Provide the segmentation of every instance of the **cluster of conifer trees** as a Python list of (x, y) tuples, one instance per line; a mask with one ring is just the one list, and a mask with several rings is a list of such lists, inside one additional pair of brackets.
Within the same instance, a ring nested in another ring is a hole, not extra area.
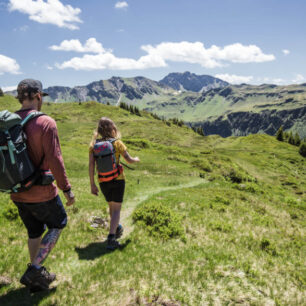
[(200, 125), (199, 127), (191, 126), (192, 130), (196, 133), (202, 136), (205, 136), (204, 130)]
[(138, 107), (131, 105), (129, 105), (123, 102), (120, 103), (120, 108), (130, 111), (130, 113), (135, 114), (139, 116), (141, 116), (141, 114)]
[(299, 149), (299, 153), (304, 157), (306, 157), (306, 144), (305, 139), (303, 140), (301, 140), (300, 136), (296, 132), (294, 136), (291, 131), (289, 132), (287, 132), (283, 131), (283, 126), (281, 126), (278, 130), (276, 134), (276, 139), (280, 141), (288, 142), (289, 144), (294, 145), (300, 147)]

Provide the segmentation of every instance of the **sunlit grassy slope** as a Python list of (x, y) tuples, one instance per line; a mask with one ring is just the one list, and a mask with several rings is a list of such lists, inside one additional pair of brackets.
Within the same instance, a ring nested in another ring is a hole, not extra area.
[[(66, 167), (78, 201), (74, 208), (67, 208), (69, 223), (52, 253), (45, 263), (48, 268), (57, 274), (57, 280), (50, 291), (31, 295), (18, 282), (29, 260), (26, 243), (26, 232), (19, 219), (9, 220), (8, 212), (14, 210), (8, 196), (0, 194), (0, 305), (230, 305), (234, 304), (253, 305), (303, 305), (305, 301), (305, 239), (306, 171), (305, 160), (298, 153), (298, 148), (265, 135), (223, 138), (216, 136), (201, 137), (186, 127), (168, 126), (145, 112), (139, 117), (119, 108), (88, 102), (44, 105), (43, 111), (57, 120)], [(106, 217), (106, 203), (101, 194), (98, 198), (90, 195), (87, 171), (88, 144), (100, 116), (108, 116), (116, 122), (131, 155), (140, 156), (141, 162), (134, 170), (126, 169), (127, 185), (122, 214), (122, 223), (125, 228), (125, 234), (121, 240), (123, 248), (111, 253), (107, 252), (104, 241), (107, 235), (107, 229), (91, 227), (91, 216)], [(158, 235), (151, 236), (146, 227), (132, 224), (131, 215), (137, 206), (160, 203), (181, 218), (184, 234), (179, 237), (166, 240), (159, 239)], [(0, 98), (0, 109), (16, 110), (20, 106), (12, 97)]]
[(248, 112), (259, 113), (263, 111), (276, 111), (291, 110), (305, 107), (306, 101), (306, 97), (305, 84), (296, 85), (280, 86), (265, 84), (258, 86), (244, 84), (240, 85), (233, 85), (223, 88), (212, 89), (206, 92), (200, 93), (185, 92), (181, 93), (175, 92), (161, 93), (157, 96), (146, 95), (143, 99), (130, 101), (124, 96), (120, 101), (135, 104), (141, 108), (149, 110), (167, 118), (171, 118), (176, 117), (185, 121), (194, 122), (208, 120), (214, 120), (220, 116), (224, 116), (234, 112)]

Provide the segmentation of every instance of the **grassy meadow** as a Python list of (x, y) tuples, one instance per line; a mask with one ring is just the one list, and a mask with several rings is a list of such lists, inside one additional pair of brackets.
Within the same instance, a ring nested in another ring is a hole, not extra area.
[[(83, 103), (43, 104), (43, 111), (54, 118), (57, 122), (66, 167), (77, 201), (74, 207), (67, 207), (69, 221), (56, 246), (45, 263), (46, 268), (57, 274), (57, 279), (48, 291), (31, 295), (19, 282), (29, 260), (26, 231), (16, 214), (16, 210), (7, 195), (0, 194), (0, 305), (237, 305), (305, 305), (306, 295), (305, 247), (306, 165), (305, 159), (298, 154), (298, 147), (277, 141), (274, 137), (263, 135), (222, 138), (218, 136), (201, 136), (186, 127), (169, 126), (145, 112), (138, 116), (117, 107), (90, 102)], [(131, 166), (134, 170), (125, 169), (127, 180), (125, 197), (121, 218), (125, 231), (121, 240), (122, 248), (109, 253), (106, 248), (107, 228), (91, 226), (93, 216), (107, 218), (107, 205), (100, 192), (99, 198), (91, 195), (88, 174), (88, 145), (98, 120), (102, 115), (114, 119), (122, 134), (122, 138), (132, 156), (139, 156), (141, 163)], [(6, 96), (0, 99), (0, 109), (18, 110), (19, 105), (14, 98)]]

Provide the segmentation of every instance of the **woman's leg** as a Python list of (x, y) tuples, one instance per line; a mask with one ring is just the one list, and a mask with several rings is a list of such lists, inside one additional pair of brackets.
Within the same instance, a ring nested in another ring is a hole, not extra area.
[(110, 234), (115, 234), (120, 220), (120, 216), (121, 206), (122, 203), (112, 201), (108, 203), (110, 208), (111, 221), (110, 224)]
[(109, 212), (110, 218), (111, 220), (113, 209), (112, 208), (112, 204), (111, 206), (112, 202), (108, 202), (109, 208)]

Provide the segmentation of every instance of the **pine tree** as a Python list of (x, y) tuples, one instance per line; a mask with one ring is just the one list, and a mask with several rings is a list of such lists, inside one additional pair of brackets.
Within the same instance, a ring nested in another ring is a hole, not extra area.
[(280, 126), (280, 127), (277, 132), (276, 135), (276, 139), (280, 141), (284, 141), (284, 137), (283, 126)]
[(4, 96), (4, 94), (1, 88), (0, 89), (0, 96)]
[(294, 141), (296, 146), (300, 146), (301, 142), (301, 140), (298, 133), (296, 133), (294, 139)]
[(303, 155), (301, 156), (306, 157), (306, 144), (304, 141), (300, 146), (299, 151), (300, 155)]
[(289, 133), (288, 143), (294, 145), (295, 143), (294, 138), (292, 132)]
[(204, 136), (205, 136), (205, 134), (203, 129), (201, 126), (196, 129), (198, 130), (196, 130), (199, 135)]
[(141, 114), (138, 107), (135, 106), (134, 111), (135, 109), (135, 114), (139, 116), (141, 116)]

